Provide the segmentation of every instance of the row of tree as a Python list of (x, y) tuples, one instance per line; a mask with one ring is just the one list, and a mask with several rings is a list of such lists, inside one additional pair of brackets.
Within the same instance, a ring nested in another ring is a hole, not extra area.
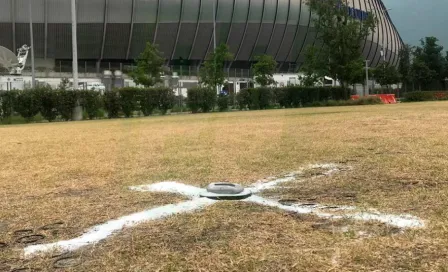
[(404, 90), (409, 90), (411, 85), (413, 90), (417, 88), (420, 90), (439, 90), (446, 89), (448, 81), (448, 51), (444, 52), (443, 46), (439, 45), (437, 37), (427, 37), (421, 40), (421, 46), (414, 47), (406, 44), (400, 52), (400, 60), (398, 68), (401, 82), (403, 83)]
[[(339, 0), (307, 0), (312, 12), (317, 15), (313, 21), (316, 28), (318, 42), (307, 48), (306, 57), (302, 70), (305, 76), (304, 81), (305, 85), (313, 85), (324, 76), (329, 76), (339, 81), (342, 86), (365, 82), (365, 61), (362, 55), (362, 42), (375, 31), (379, 20), (372, 12), (365, 18), (357, 18), (351, 13), (346, 11), (350, 8)], [(427, 90), (444, 89), (448, 75), (448, 52), (443, 52), (443, 47), (438, 44), (438, 39), (434, 37), (427, 37), (421, 40), (421, 45), (416, 47), (405, 44), (399, 53), (399, 67), (383, 62), (376, 68), (370, 70), (370, 74), (381, 86), (388, 86), (393, 84), (402, 83), (406, 92), (412, 84), (412, 89)]]
[[(305, 61), (300, 70), (302, 77), (301, 83), (305, 86), (314, 86), (326, 75), (338, 81), (344, 89), (351, 85), (359, 83), (365, 83), (365, 60), (362, 54), (362, 42), (377, 29), (378, 19), (373, 12), (359, 18), (349, 12), (350, 7), (339, 0), (306, 0), (314, 16), (313, 23), (317, 33), (316, 42), (305, 49)], [(413, 89), (443, 89), (448, 73), (448, 53), (443, 54), (443, 48), (435, 37), (428, 37), (421, 41), (421, 46), (413, 47), (406, 45), (402, 48), (399, 54), (400, 59), (398, 67), (384, 62), (376, 68), (370, 69), (370, 77), (376, 80), (380, 85), (388, 87), (393, 84), (402, 83), (406, 91), (411, 85)], [(135, 82), (144, 86), (149, 87), (162, 82), (161, 75), (170, 72), (164, 68), (165, 59), (154, 44), (148, 43), (146, 48), (137, 61), (137, 68), (130, 74)], [(215, 90), (224, 84), (226, 77), (224, 70), (225, 64), (234, 58), (227, 45), (221, 43), (208, 57), (202, 66), (199, 75), (201, 85)], [(267, 86), (275, 84), (273, 76), (277, 69), (277, 63), (271, 55), (262, 55), (255, 58), (255, 62), (252, 67), (256, 83), (262, 86)]]
[[(148, 42), (145, 49), (136, 61), (137, 63), (136, 69), (131, 72), (130, 75), (133, 79), (135, 83), (146, 87), (150, 87), (162, 82), (162, 75), (170, 73), (168, 68), (164, 66), (165, 60), (161, 53), (156, 46)], [(225, 82), (226, 78), (225, 69), (225, 64), (233, 59), (233, 54), (229, 51), (229, 47), (225, 44), (220, 44), (208, 57), (201, 68), (199, 75), (200, 84), (206, 87), (212, 88), (216, 90), (218, 86), (222, 86)], [(277, 63), (272, 56), (267, 55), (256, 56), (256, 62), (252, 67), (255, 75), (255, 79), (258, 84), (262, 86), (267, 86), (275, 83), (273, 76), (276, 70)]]

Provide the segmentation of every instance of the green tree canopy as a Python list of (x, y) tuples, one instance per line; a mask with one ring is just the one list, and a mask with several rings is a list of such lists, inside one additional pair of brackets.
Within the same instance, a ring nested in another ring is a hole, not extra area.
[(411, 66), (412, 52), (412, 48), (411, 46), (406, 44), (401, 48), (399, 52), (399, 56), (398, 71), (401, 83), (403, 83), (403, 88), (404, 86), (405, 91), (407, 91), (407, 87), (410, 82), (412, 82), (412, 71)]
[(145, 49), (140, 55), (138, 59), (136, 60), (137, 64), (137, 68), (129, 74), (136, 83), (147, 87), (153, 86), (158, 83), (162, 82), (161, 77), (163, 70), (163, 66), (165, 62), (164, 58), (160, 52), (157, 47), (149, 42), (147, 42)]
[(322, 76), (329, 76), (339, 81), (343, 87), (360, 80), (360, 76), (363, 72), (364, 62), (362, 55), (362, 43), (368, 35), (374, 31), (376, 26), (377, 20), (374, 14), (368, 12), (368, 16), (361, 18), (355, 18), (349, 11), (349, 7), (345, 5), (345, 1), (335, 0), (308, 0), (308, 4), (312, 12), (316, 17), (312, 19), (317, 32), (317, 40), (321, 41), (322, 46), (311, 46), (315, 47), (314, 54), (309, 55), (304, 62), (314, 61), (313, 67), (321, 67), (315, 71)]
[(224, 66), (226, 62), (233, 59), (233, 55), (231, 54), (227, 45), (222, 43), (216, 48), (214, 52), (210, 54), (209, 58), (205, 61), (203, 66), (200, 71), (200, 82), (206, 86), (213, 87), (216, 91), (216, 87), (224, 84), (225, 78)]
[(275, 84), (275, 79), (274, 81), (273, 75), (276, 71), (277, 63), (274, 58), (270, 55), (262, 55), (255, 57), (256, 63), (252, 65), (252, 67), (254, 74), (255, 78), (255, 82), (264, 87), (264, 86), (268, 86), (274, 84)]
[(394, 84), (396, 84), (400, 82), (400, 76), (398, 72), (396, 67), (392, 65), (386, 65), (382, 66), (379, 66), (376, 68), (372, 70), (372, 72), (373, 76), (378, 83), (383, 86), (388, 86)]
[(421, 45), (415, 48), (413, 54), (414, 58), (412, 68), (414, 80), (419, 84), (419, 89), (438, 89), (442, 87), (444, 83), (445, 75), (445, 69), (447, 65), (447, 59), (443, 55), (443, 46), (438, 45), (438, 39), (435, 37), (427, 37), (421, 40)]

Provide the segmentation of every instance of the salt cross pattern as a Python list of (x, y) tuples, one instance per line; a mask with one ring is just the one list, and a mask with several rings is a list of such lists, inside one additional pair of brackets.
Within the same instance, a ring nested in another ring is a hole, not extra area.
[[(82, 235), (76, 238), (47, 244), (33, 245), (29, 246), (24, 249), (24, 257), (31, 257), (40, 253), (46, 253), (54, 251), (59, 251), (63, 252), (76, 250), (82, 247), (94, 244), (120, 231), (125, 228), (131, 227), (144, 222), (164, 218), (176, 214), (198, 211), (219, 201), (199, 196), (205, 191), (205, 189), (172, 181), (166, 181), (153, 184), (129, 187), (129, 189), (140, 192), (150, 192), (173, 193), (179, 194), (190, 198), (190, 200), (175, 204), (170, 204), (131, 214), (93, 227)], [(317, 204), (301, 204), (285, 205), (276, 200), (264, 198), (254, 194), (270, 189), (279, 188), (279, 185), (289, 182), (302, 182), (306, 180), (303, 176), (306, 171), (313, 170), (323, 171), (313, 178), (327, 176), (343, 170), (347, 170), (350, 168), (335, 164), (319, 164), (302, 168), (298, 171), (287, 174), (280, 177), (273, 177), (258, 181), (251, 186), (247, 188), (253, 195), (241, 201), (272, 207), (299, 214), (312, 214), (317, 217), (331, 219), (348, 219), (366, 221), (378, 221), (388, 225), (403, 229), (412, 228), (420, 228), (424, 227), (424, 222), (418, 218), (410, 215), (403, 214), (399, 215), (387, 214), (381, 213), (373, 209), (361, 210), (352, 206), (329, 206)]]

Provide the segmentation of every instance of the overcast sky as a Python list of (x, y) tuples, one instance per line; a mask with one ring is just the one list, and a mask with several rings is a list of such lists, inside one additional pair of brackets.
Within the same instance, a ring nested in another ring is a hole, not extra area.
[(405, 42), (414, 45), (418, 45), (421, 38), (428, 36), (435, 36), (440, 40), (440, 44), (444, 46), (445, 50), (448, 50), (448, 0), (382, 0), (388, 9), (392, 9), (389, 13), (401, 36)]

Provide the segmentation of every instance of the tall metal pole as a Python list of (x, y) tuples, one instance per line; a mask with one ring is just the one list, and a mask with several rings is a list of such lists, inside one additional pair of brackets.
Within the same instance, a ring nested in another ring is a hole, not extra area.
[(216, 41), (217, 43), (216, 38), (216, 5), (214, 0), (213, 2), (213, 25), (214, 41), (214, 48), (216, 51), (216, 45), (217, 47)]
[[(367, 94), (370, 94), (369, 89), (369, 83), (368, 85), (369, 79), (369, 65), (368, 67), (369, 60), (365, 60), (366, 66), (365, 68), (366, 72), (366, 86), (365, 90), (366, 90)], [(366, 93), (364, 94), (365, 96), (366, 94)]]
[[(71, 0), (71, 8), (72, 30), (72, 51), (73, 51), (72, 55), (73, 61), (72, 65), (73, 73), (73, 89), (74, 91), (78, 90), (79, 86), (78, 81), (78, 65), (77, 42), (77, 19), (76, 4), (76, 0)], [(72, 119), (74, 121), (78, 121), (83, 119), (83, 113), (82, 108), (80, 104), (80, 101), (78, 100), (73, 110)]]
[[(215, 77), (216, 75), (216, 41), (216, 5), (215, 0), (213, 0), (213, 30), (214, 48), (215, 66)], [(219, 95), (219, 86), (215, 86), (215, 90)]]
[(72, 65), (73, 71), (73, 89), (76, 90), (78, 89), (78, 64), (77, 43), (77, 28), (76, 7), (76, 0), (71, 0), (71, 9), (72, 29), (72, 51), (73, 51), (72, 55), (73, 61)]
[(30, 39), (31, 53), (31, 57), (32, 75), (31, 88), (35, 88), (35, 67), (34, 58), (35, 60), (34, 51), (34, 47), (33, 28), (32, 9), (32, 1), (34, 0), (29, 0), (29, 15), (30, 33)]

